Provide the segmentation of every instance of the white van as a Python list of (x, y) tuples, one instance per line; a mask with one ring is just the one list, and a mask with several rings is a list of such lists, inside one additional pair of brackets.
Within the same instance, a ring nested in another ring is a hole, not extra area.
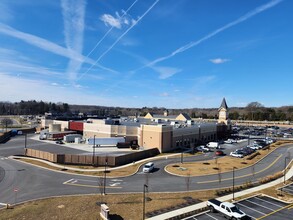
[(218, 142), (209, 142), (206, 146), (210, 148), (218, 148), (219, 150), (220, 146)]
[(152, 162), (148, 162), (150, 163), (145, 164), (143, 168), (143, 172), (147, 173), (152, 171), (154, 168), (154, 163)]

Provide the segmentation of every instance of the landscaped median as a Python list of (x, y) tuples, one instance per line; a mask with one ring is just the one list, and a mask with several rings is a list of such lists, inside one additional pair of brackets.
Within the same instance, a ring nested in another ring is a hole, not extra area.
[[(58, 164), (36, 158), (15, 156), (13, 158), (26, 163), (55, 171), (62, 172), (66, 172), (70, 173), (83, 175), (100, 176), (104, 176), (105, 167), (103, 166), (98, 167), (94, 166), (71, 165)], [(111, 178), (112, 177), (118, 178), (119, 177), (124, 177), (133, 175), (138, 172), (139, 169), (144, 163), (164, 158), (164, 159), (180, 157), (182, 153), (164, 153), (151, 158), (146, 159), (126, 165), (118, 167), (113, 168), (109, 167), (106, 168), (107, 176)], [(184, 158), (191, 155), (184, 152)]]
[(171, 174), (182, 176), (200, 176), (204, 175), (217, 174), (225, 172), (230, 172), (234, 166), (235, 169), (241, 169), (246, 167), (251, 166), (261, 160), (280, 146), (284, 146), (284, 144), (293, 143), (289, 141), (278, 141), (272, 144), (267, 147), (260, 150), (251, 155), (247, 156), (243, 158), (238, 158), (227, 156), (229, 157), (219, 157), (221, 158), (216, 157), (215, 159), (203, 161), (195, 162), (186, 162), (182, 164), (178, 163), (174, 164), (170, 164), (165, 167), (165, 170)]

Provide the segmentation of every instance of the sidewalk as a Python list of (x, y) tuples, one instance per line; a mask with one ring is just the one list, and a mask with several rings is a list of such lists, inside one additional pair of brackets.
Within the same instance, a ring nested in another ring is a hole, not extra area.
[[(170, 212), (155, 216), (156, 217), (149, 218), (146, 220), (163, 220), (173, 218), (196, 210), (201, 209), (206, 207), (206, 202), (202, 202), (197, 204), (193, 205), (180, 209), (175, 210)], [(283, 183), (284, 177), (282, 177), (278, 179), (268, 183), (255, 187), (238, 192), (234, 192), (234, 198), (240, 197), (243, 196), (260, 191), (261, 190)], [(228, 195), (217, 198), (219, 200), (223, 202), (224, 201), (232, 200), (233, 198), (233, 193)], [(286, 174), (286, 180), (290, 179), (293, 175), (293, 167), (291, 167), (289, 171)]]

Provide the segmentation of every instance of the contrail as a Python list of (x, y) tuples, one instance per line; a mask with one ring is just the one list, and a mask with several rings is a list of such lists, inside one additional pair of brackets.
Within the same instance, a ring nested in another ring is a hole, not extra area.
[(134, 70), (135, 72), (146, 67), (152, 66), (158, 63), (168, 59), (191, 48), (196, 46), (207, 40), (224, 31), (234, 26), (247, 20), (256, 15), (273, 7), (282, 2), (284, 0), (273, 0), (273, 1), (258, 7), (244, 15), (232, 22), (227, 24), (224, 26), (212, 32), (206, 36), (196, 41), (193, 41), (177, 49), (170, 54), (169, 55), (158, 58), (157, 59), (138, 69)]
[[(114, 27), (113, 25), (104, 35), (96, 44), (92, 50), (85, 56), (88, 57), (91, 55), (91, 54), (100, 44), (112, 30)], [(126, 11), (124, 11), (121, 17), (122, 18), (126, 15), (129, 10), (138, 2), (136, 1), (140, 1), (139, 0), (135, 0)]]
[(138, 18), (138, 20), (134, 23), (122, 34), (120, 36), (105, 52), (100, 55), (100, 57), (94, 62), (96, 63), (92, 65), (79, 77), (78, 81), (79, 80), (92, 69), (93, 66), (97, 63), (112, 49), (126, 34), (141, 20), (145, 17), (148, 13), (160, 0), (156, 0), (143, 14), (142, 16)]

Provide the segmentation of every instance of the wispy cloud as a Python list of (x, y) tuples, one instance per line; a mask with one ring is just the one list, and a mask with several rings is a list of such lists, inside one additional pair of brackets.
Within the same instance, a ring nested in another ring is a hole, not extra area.
[(162, 79), (166, 79), (182, 71), (182, 69), (175, 68), (171, 67), (155, 66), (150, 67), (157, 72), (159, 73), (159, 78)]
[(102, 20), (106, 26), (109, 26), (115, 28), (120, 29), (124, 26), (128, 26), (133, 24), (136, 23), (136, 20), (131, 17), (126, 11), (122, 11), (122, 15), (118, 14), (120, 13), (118, 12), (115, 13), (115, 17), (109, 14), (103, 14), (100, 18), (101, 22)]
[[(115, 26), (112, 25), (111, 27), (103, 36), (96, 44), (93, 48), (87, 55), (87, 57), (91, 55), (92, 53), (101, 43), (109, 34), (113, 29)], [(127, 9), (126, 11), (124, 10), (122, 10), (122, 15), (121, 17), (123, 20), (124, 16), (126, 16), (131, 9), (137, 2), (139, 0), (135, 0)]]
[(171, 95), (169, 93), (165, 92), (164, 92), (159, 95), (162, 97), (169, 97)]
[(22, 32), (11, 27), (0, 22), (0, 33), (3, 34), (19, 39), (29, 44), (37, 47), (46, 51), (74, 60), (81, 62), (85, 62), (89, 64), (94, 65), (98, 67), (107, 71), (113, 72), (117, 72), (116, 71), (109, 68), (103, 66), (89, 58), (86, 57), (78, 53), (71, 49), (65, 48), (52, 42), (34, 35), (23, 32)]
[[(81, 55), (72, 50), (62, 47), (54, 43), (42, 38), (23, 32), (17, 30), (11, 27), (0, 22), (0, 33), (5, 34), (12, 37), (25, 41), (27, 43), (42, 49), (61, 56), (81, 61), (85, 59), (84, 56)], [(94, 62), (90, 59), (86, 59), (85, 61), (91, 64)]]
[(206, 76), (200, 77), (196, 79), (196, 82), (199, 84), (205, 84), (210, 82), (216, 79), (216, 76), (212, 75), (208, 75)]
[[(64, 27), (65, 43), (68, 49), (72, 50), (81, 55), (83, 48), (83, 42), (84, 24), (85, 8), (86, 4), (84, 0), (77, 1), (66, 0), (62, 0), (61, 3), (63, 17)], [(70, 59), (67, 69), (67, 73), (70, 81), (75, 81), (77, 73), (80, 69), (83, 62), (83, 60)]]
[[(4, 73), (0, 71), (0, 100), (8, 100), (12, 102), (16, 101), (25, 100), (33, 100), (31, 99), (40, 100), (54, 102), (65, 102), (73, 104), (86, 104), (99, 103), (103, 105), (110, 106), (115, 98), (110, 99), (107, 97), (96, 96), (96, 94), (88, 94), (87, 90), (77, 89), (69, 85), (65, 86), (60, 84), (43, 80), (34, 79), (20, 78), (16, 76), (12, 76)], [(115, 102), (119, 102), (118, 98)], [(59, 95), (62, 94), (62, 96)]]
[(50, 69), (35, 65), (30, 64), (23, 62), (16, 61), (12, 60), (3, 60), (3, 58), (0, 62), (0, 71), (6, 72), (11, 74), (28, 73), (33, 73), (38, 75), (42, 74), (43, 75), (57, 75), (61, 76), (63, 74), (60, 72), (58, 72)]
[(216, 58), (214, 59), (210, 59), (209, 61), (215, 64), (220, 64), (230, 61), (230, 59)]
[(176, 55), (192, 48), (204, 42), (209, 39), (226, 30), (243, 22), (253, 17), (258, 14), (263, 12), (277, 5), (283, 1), (284, 0), (273, 0), (268, 3), (260, 6), (251, 11), (237, 19), (210, 33), (204, 37), (196, 41), (193, 41), (177, 49), (168, 55), (158, 58), (151, 62), (141, 68), (140, 69), (151, 66), (168, 59)]
[[(98, 63), (108, 52), (112, 50), (112, 49), (126, 34), (142, 20), (153, 8), (160, 0), (156, 0), (142, 15), (138, 18), (136, 22), (132, 23), (132, 25), (116, 39), (116, 40), (107, 50), (103, 52), (95, 62), (96, 63)], [(95, 65), (92, 65), (89, 69), (80, 76), (79, 79), (80, 79)]]

